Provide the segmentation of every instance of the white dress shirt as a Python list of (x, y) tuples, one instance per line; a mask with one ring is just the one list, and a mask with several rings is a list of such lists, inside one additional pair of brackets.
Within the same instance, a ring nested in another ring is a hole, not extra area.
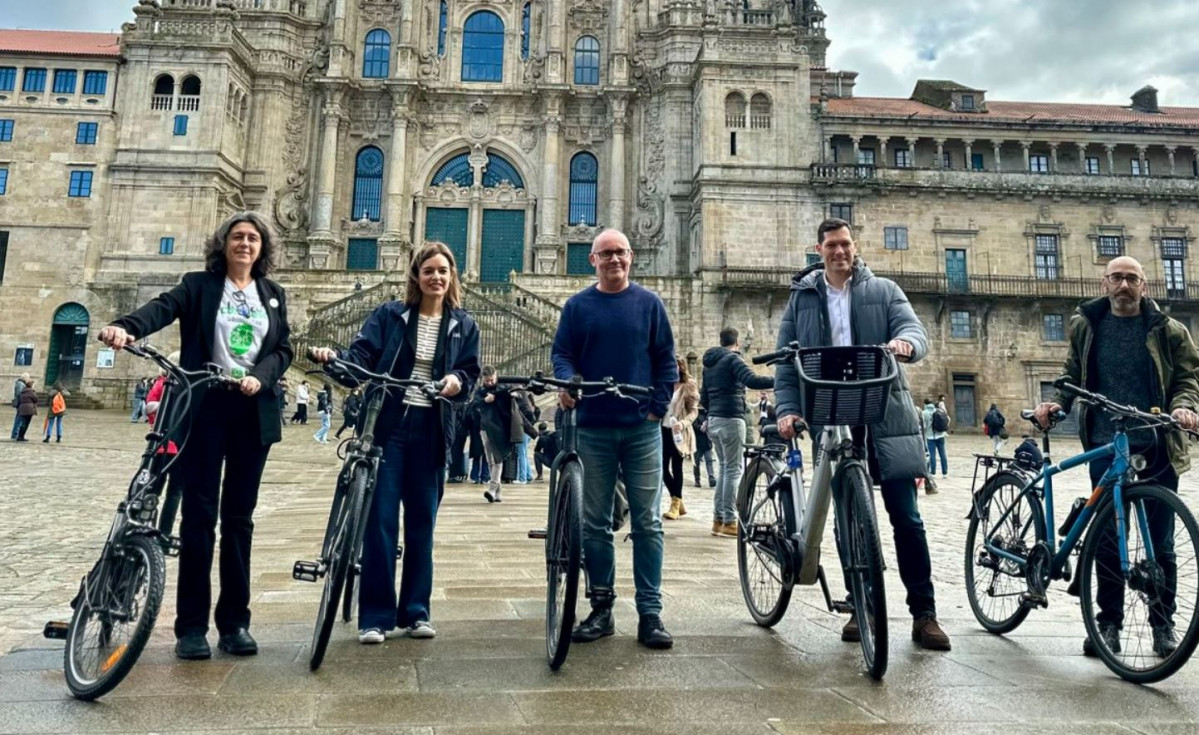
[(827, 305), (833, 346), (849, 346), (853, 345), (850, 312), (850, 293), (852, 285), (852, 277), (846, 281), (843, 289), (838, 290), (828, 281), (826, 275), (825, 280)]

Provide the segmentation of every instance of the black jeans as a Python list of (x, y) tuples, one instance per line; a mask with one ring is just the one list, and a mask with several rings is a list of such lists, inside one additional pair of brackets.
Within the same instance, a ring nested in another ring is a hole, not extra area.
[[(1155, 627), (1172, 622), (1176, 608), (1177, 566), (1174, 544), (1174, 513), (1156, 503), (1146, 503), (1150, 539), (1158, 562), (1165, 577), (1166, 589), (1161, 595), (1160, 604), (1152, 605), (1149, 611), (1149, 623)], [(1096, 557), (1096, 601), (1099, 611), (1096, 617), (1096, 622), (1113, 624), (1121, 628), (1124, 617), (1124, 583), (1114, 521), (1104, 532)], [(1165, 447), (1159, 447), (1144, 454), (1151, 463), (1137, 476), (1176, 493), (1180, 479), (1170, 464)], [(1113, 461), (1112, 457), (1092, 461), (1089, 465), (1092, 485), (1096, 486)], [(1134, 552), (1130, 548), (1130, 563), (1135, 564)], [(1134, 518), (1126, 513), (1126, 522), (1132, 523)]]
[(663, 449), (663, 482), (671, 497), (681, 499), (684, 481), (683, 470), (683, 458), (674, 440), (673, 430), (662, 426), (661, 430)]
[(343, 425), (339, 428), (335, 434), (335, 438), (340, 438), (341, 434), (345, 431), (345, 429), (353, 427), (356, 421), (356, 417), (352, 418), (343, 416)]
[(211, 602), (211, 575), (218, 517), (220, 521), (220, 593), (213, 616), (219, 633), (227, 634), (250, 625), (250, 564), (253, 523), (252, 516), (257, 502), (260, 482), (270, 447), (261, 445), (257, 399), (223, 389), (211, 389), (202, 398), (183, 460), (187, 479), (183, 494), (175, 636), (207, 632)]
[(468, 433), (459, 423), (451, 447), (451, 453), (449, 462), (448, 473), (451, 478), (465, 478), (468, 471), (467, 460), (465, 452)]

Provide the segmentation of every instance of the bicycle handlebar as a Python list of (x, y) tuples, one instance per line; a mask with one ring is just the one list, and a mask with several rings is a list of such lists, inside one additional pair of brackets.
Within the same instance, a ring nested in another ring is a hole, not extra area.
[(122, 349), (137, 357), (151, 361), (155, 363), (168, 372), (186, 379), (188, 383), (195, 384), (211, 382), (234, 386), (240, 385), (240, 379), (234, 377), (225, 372), (221, 367), (213, 363), (207, 363), (202, 370), (194, 371), (187, 370), (175, 363), (149, 344), (127, 344)]
[(1108, 412), (1157, 424), (1162, 427), (1185, 431), (1193, 435), (1196, 433), (1179, 426), (1178, 421), (1168, 414), (1144, 412), (1133, 406), (1119, 404), (1102, 395), (1088, 391), (1069, 381), (1067, 377), (1063, 376), (1054, 381), (1054, 386), (1064, 392)]
[(574, 397), (592, 397), (606, 393), (620, 397), (630, 397), (634, 395), (648, 396), (652, 393), (651, 389), (643, 386), (619, 383), (609, 376), (599, 381), (583, 381), (579, 375), (570, 380), (562, 380), (546, 376), (539, 372), (530, 377), (514, 376), (497, 376), (497, 384), (516, 385), (523, 385), (532, 393), (539, 395), (546, 393), (551, 387), (567, 391)]
[[(358, 383), (367, 382), (372, 382), (388, 386), (403, 388), (415, 387), (432, 400), (447, 400), (439, 393), (445, 386), (445, 380), (435, 381), (428, 381), (410, 378), (406, 379), (397, 378), (388, 374), (375, 373), (355, 363), (338, 358), (333, 358), (323, 364), (321, 371), (336, 379), (346, 376)], [(340, 376), (337, 371), (342, 371)], [(361, 380), (358, 375), (366, 380)]]

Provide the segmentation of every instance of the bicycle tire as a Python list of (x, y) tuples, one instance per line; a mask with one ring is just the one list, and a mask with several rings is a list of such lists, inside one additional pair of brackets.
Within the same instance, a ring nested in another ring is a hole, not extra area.
[[(966, 536), (964, 570), (968, 601), (977, 621), (988, 632), (1000, 635), (1012, 632), (1024, 622), (1032, 609), (1020, 603), (1020, 597), (1028, 591), (1027, 582), (1021, 567), (998, 557), (984, 548), (979, 537), (980, 528), (987, 539), (995, 538), (998, 529), (987, 526), (993, 521), (997, 523), (1016, 502), (1023, 503), (1028, 510), (1026, 516), (1018, 510), (1005, 521), (1006, 528), (1013, 532), (1012, 536), (999, 538), (1007, 551), (1019, 555), (1022, 548), (1026, 552), (1045, 540), (1044, 512), (1041, 503), (1021, 493), (1028, 479), (1017, 473), (1003, 471), (991, 476), (980, 492), (977, 511), (972, 513)], [(1007, 579), (1015, 580), (1017, 584), (997, 594), (995, 585)], [(1005, 611), (999, 614), (988, 610), (988, 600)], [(980, 594), (979, 582), (985, 582), (985, 595)], [(1032, 538), (1025, 538), (1031, 529)]]
[[(96, 579), (110, 589), (112, 594), (127, 598), (113, 601), (119, 609), (127, 609), (134, 603), (127, 595), (138, 592), (143, 581), (146, 593), (144, 602), (139, 606), (133, 631), (128, 640), (104, 655), (111, 642), (111, 624), (105, 634), (105, 623), (92, 617), (95, 612), (90, 595), (85, 590), (80, 594), (69, 629), (64, 654), (64, 671), (68, 687), (74, 697), (86, 701), (97, 699), (118, 686), (138, 660), (152, 632), (164, 593), (165, 581), (165, 561), (162, 549), (157, 540), (145, 535), (130, 535), (124, 541), (124, 555), (116, 559), (110, 557), (102, 563), (113, 568), (101, 569)], [(104, 656), (99, 674), (91, 679), (81, 669), (82, 645), (90, 630), (98, 626), (104, 640), (98, 656)]]
[[(768, 488), (775, 479), (774, 467), (766, 457), (756, 457), (749, 463), (738, 490), (738, 567), (741, 590), (749, 612), (756, 624), (765, 627), (772, 627), (782, 620), (788, 608), (793, 589), (795, 570), (791, 570), (786, 548), (780, 542), (790, 536), (789, 519), (795, 519), (788, 485), (770, 496)], [(749, 534), (756, 525), (770, 526), (774, 531), (766, 543), (753, 542)], [(762, 523), (756, 523), (759, 511), (763, 512)]]
[(862, 465), (852, 464), (842, 472), (843, 504), (847, 511), (844, 522), (846, 549), (845, 558), (850, 561), (850, 568), (845, 570), (849, 583), (850, 593), (859, 630), (861, 649), (869, 677), (880, 682), (888, 667), (889, 639), (883, 562), (872, 493), (872, 486)]
[(312, 672), (319, 668), (323, 660), (339, 606), (342, 602), (342, 591), (346, 582), (353, 542), (353, 530), (356, 526), (356, 520), (361, 517), (367, 479), (366, 468), (356, 468), (348, 488), (345, 500), (340, 506), (344, 511), (337, 523), (329, 524), (335, 536), (325, 541), (330, 554), (326, 559), (326, 569), (321, 599), (318, 608), (311, 649), (309, 665)]
[(349, 623), (353, 618), (353, 613), (358, 587), (358, 576), (351, 567), (348, 571), (346, 582), (344, 586), (341, 614), (341, 619), (343, 623)]
[(561, 480), (553, 498), (546, 540), (547, 583), (546, 634), (546, 653), (550, 669), (556, 671), (562, 666), (568, 654), (575, 617), (581, 564), (582, 530), (582, 469), (578, 461), (568, 463), (560, 475)]
[[(1152, 657), (1161, 663), (1140, 668), (1132, 666), (1124, 655), (1144, 651), (1143, 631), (1128, 630), (1128, 613), (1124, 612), (1124, 623), (1118, 635), (1121, 640), (1121, 651), (1112, 651), (1099, 633), (1094, 582), (1101, 544), (1111, 541), (1105, 530), (1114, 522), (1115, 506), (1110, 497), (1102, 503), (1091, 523), (1080, 556), (1080, 589), (1082, 614), (1088, 637), (1102, 661), (1112, 672), (1131, 683), (1146, 684), (1161, 681), (1176, 673), (1190, 658), (1199, 643), (1199, 616), (1196, 612), (1199, 594), (1193, 582), (1189, 584), (1191, 591), (1184, 600), (1180, 593), (1174, 604), (1177, 613), (1191, 615), (1175, 651), (1162, 659), (1155, 652)], [(1185, 566), (1193, 570), (1199, 557), (1199, 523), (1178, 495), (1164, 488), (1153, 486), (1134, 486), (1123, 489), (1124, 504), (1134, 511), (1124, 514), (1128, 530), (1129, 564), (1143, 571), (1158, 566), (1145, 560), (1139, 564), (1133, 558), (1134, 541), (1141, 533), (1137, 515), (1145, 508), (1144, 502), (1149, 501), (1157, 506), (1150, 513), (1166, 508), (1175, 515), (1171, 525), (1177, 530), (1179, 520), (1185, 532), (1185, 538), (1173, 537), (1175, 560), (1181, 552), (1179, 541), (1185, 542), (1191, 561), (1176, 564), (1176, 571)], [(1144, 589), (1130, 595), (1125, 589), (1124, 597), (1159, 599)], [(1176, 576), (1174, 583), (1175, 592), (1179, 589)]]

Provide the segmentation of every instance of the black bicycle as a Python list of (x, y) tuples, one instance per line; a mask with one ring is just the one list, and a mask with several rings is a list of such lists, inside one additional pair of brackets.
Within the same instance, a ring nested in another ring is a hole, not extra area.
[[(584, 468), (577, 450), (577, 428), (575, 410), (565, 410), (561, 449), (550, 468), (548, 515), (546, 528), (530, 531), (529, 537), (545, 539), (547, 578), (546, 617), (546, 655), (551, 670), (557, 671), (565, 661), (569, 649), (579, 590), (579, 578), (582, 567), (582, 493)], [(613, 378), (590, 382), (577, 379), (567, 381), (550, 378), (539, 372), (529, 377), (499, 376), (496, 383), (523, 386), (533, 395), (542, 395), (551, 390), (564, 390), (575, 400), (606, 395), (634, 400), (633, 395), (650, 395), (650, 389), (640, 386), (617, 383)]]
[[(188, 419), (194, 393), (205, 386), (217, 384), (239, 385), (240, 381), (222, 373), (220, 368), (212, 364), (199, 371), (185, 371), (149, 345), (124, 347), (126, 352), (157, 363), (167, 375), (156, 424), (146, 437), (146, 447), (124, 499), (119, 504), (98, 561), (82, 580), (77, 594), (71, 603), (74, 613), (70, 623), (48, 622), (42, 634), (47, 638), (65, 639), (64, 670), (68, 688), (77, 699), (92, 701), (118, 686), (136, 663), (151, 635), (165, 590), (165, 554), (178, 555), (179, 539), (161, 534), (157, 527), (158, 501), (169, 471), (183, 454), (187, 434), (178, 432)], [(172, 447), (172, 438), (185, 436), (179, 447)]]
[(354, 437), (342, 443), (343, 466), (338, 478), (320, 554), (316, 561), (295, 561), (292, 573), (295, 580), (313, 582), (323, 578), (324, 585), (315, 623), (309, 663), (314, 672), (322, 663), (340, 603), (344, 622), (351, 619), (356, 580), (360, 573), (363, 538), (382, 456), (382, 447), (375, 443), (374, 429), (388, 390), (416, 388), (431, 400), (446, 400), (438, 395), (445, 383), (395, 378), (389, 375), (373, 373), (353, 363), (334, 358), (326, 363), (323, 372), (344, 385), (364, 387), (365, 418), (356, 429)]

